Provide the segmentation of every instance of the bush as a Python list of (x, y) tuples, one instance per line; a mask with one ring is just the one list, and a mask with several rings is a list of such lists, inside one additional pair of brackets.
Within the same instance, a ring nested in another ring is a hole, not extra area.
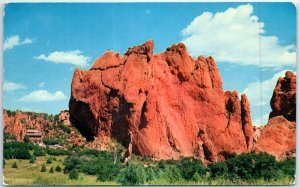
[(278, 170), (277, 163), (274, 156), (270, 155), (266, 153), (244, 153), (240, 155), (233, 158), (228, 159), (226, 162), (228, 169), (228, 173), (230, 178), (232, 179), (239, 178), (244, 180), (257, 179), (262, 179), (269, 180), (272, 178), (276, 179), (277, 178), (281, 177), (282, 173)]
[(70, 132), (71, 134), (71, 132), (70, 128), (65, 125), (61, 122), (60, 122), (58, 126), (60, 128), (65, 132), (69, 134)]
[(61, 168), (58, 164), (55, 169), (56, 172), (61, 172), (62, 169)]
[(16, 136), (15, 135), (8, 132), (4, 132), (3, 136), (4, 140), (4, 141), (8, 139), (11, 139), (16, 140)]
[(15, 161), (12, 166), (12, 168), (16, 168), (17, 170), (18, 166), (16, 162)]
[(90, 175), (97, 175), (97, 181), (111, 181), (115, 179), (117, 177), (119, 169), (118, 165), (114, 164), (113, 161), (108, 160), (96, 159), (98, 160), (88, 162), (88, 163), (83, 165), (81, 171)]
[(206, 169), (200, 160), (197, 160), (193, 158), (184, 158), (180, 160), (179, 168), (181, 172), (182, 177), (187, 180), (190, 180), (196, 172), (201, 176), (204, 176), (206, 173)]
[(228, 168), (226, 163), (224, 162), (219, 162), (215, 163), (209, 166), (211, 174), (211, 177), (215, 178), (216, 177), (227, 177), (228, 173)]
[(43, 139), (43, 142), (47, 145), (54, 145), (59, 144), (60, 145), (64, 144), (65, 140), (60, 138), (48, 139), (50, 138), (47, 138)]
[(129, 164), (129, 166), (121, 170), (117, 178), (117, 181), (121, 183), (123, 185), (143, 185), (146, 180), (146, 176), (144, 168), (142, 166), (133, 164)]
[(30, 163), (35, 163), (36, 159), (37, 158), (33, 157), (30, 159)]
[(3, 168), (5, 168), (6, 162), (4, 158), (3, 161)]
[(201, 181), (201, 179), (200, 175), (196, 172), (193, 176), (192, 179), (193, 181), (197, 182)]
[(52, 158), (51, 157), (47, 159), (46, 164), (51, 164), (52, 162)]
[(47, 165), (43, 164), (41, 170), (41, 172), (46, 172), (46, 166)]
[(168, 165), (165, 170), (165, 172), (164, 170), (165, 174), (163, 178), (167, 179), (170, 183), (174, 183), (181, 180), (182, 178), (181, 173), (178, 167), (174, 165)]
[(296, 170), (296, 158), (290, 158), (292, 159), (288, 159), (280, 162), (278, 164), (279, 169), (283, 171), (284, 174), (292, 178), (295, 178)]
[(78, 180), (79, 176), (77, 169), (73, 169), (73, 171), (72, 169), (69, 175), (69, 179), (74, 180)]
[(40, 147), (35, 147), (33, 151), (33, 155), (38, 156), (45, 156), (46, 154), (44, 150)]
[(51, 167), (49, 173), (54, 173), (54, 171), (53, 167)]

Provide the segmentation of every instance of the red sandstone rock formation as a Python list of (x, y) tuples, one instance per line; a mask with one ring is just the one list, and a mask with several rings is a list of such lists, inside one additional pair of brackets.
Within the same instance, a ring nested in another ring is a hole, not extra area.
[(270, 114), (270, 118), (277, 116), (283, 115), (287, 120), (292, 121), (296, 121), (296, 76), (293, 72), (287, 71), (284, 78), (279, 78), (276, 87), (275, 87), (271, 101), (272, 112)]
[(267, 125), (263, 127), (258, 136), (253, 150), (260, 152), (267, 152), (273, 155), (278, 159), (283, 159), (295, 156), (296, 140), (296, 82), (296, 75), (289, 71), (287, 71), (284, 78), (279, 78), (276, 86), (274, 90), (273, 96), (271, 100), (271, 106), (273, 111), (270, 113), (270, 117)]
[(26, 119), (22, 113), (17, 111), (13, 117), (8, 115), (7, 111), (5, 109), (3, 112), (3, 117), (4, 131), (8, 132), (15, 135), (18, 141), (23, 140), (26, 132), (26, 125), (23, 123), (21, 122), (25, 122), (25, 118)]
[(64, 125), (70, 126), (71, 124), (69, 119), (69, 115), (70, 116), (68, 111), (66, 110), (62, 111), (61, 111), (59, 115), (59, 120), (63, 122), (63, 124), (66, 124)]
[(250, 107), (246, 96), (242, 95), (240, 102), (237, 92), (223, 91), (221, 77), (213, 58), (200, 56), (195, 60), (188, 54), (185, 46), (181, 43), (169, 47), (165, 52), (155, 55), (153, 53), (153, 41), (147, 41), (145, 44), (129, 48), (124, 56), (110, 51), (106, 52), (103, 56), (97, 59), (89, 70), (76, 69), (73, 76), (71, 98), (69, 104), (70, 120), (88, 140), (99, 139), (115, 139), (122, 142), (124, 146), (128, 148), (128, 155), (132, 153), (140, 155), (146, 155), (156, 159), (177, 159), (181, 156), (194, 156), (204, 161), (215, 161), (224, 159), (224, 154), (235, 152), (239, 154), (252, 148), (253, 131), (250, 113)]

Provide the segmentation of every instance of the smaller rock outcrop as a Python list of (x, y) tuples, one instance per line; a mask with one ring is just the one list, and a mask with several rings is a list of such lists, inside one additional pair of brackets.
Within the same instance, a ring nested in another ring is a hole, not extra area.
[(295, 156), (296, 142), (296, 79), (296, 75), (288, 70), (283, 78), (279, 78), (275, 88), (271, 102), (272, 111), (267, 125), (265, 126), (254, 129), (254, 139), (255, 143), (254, 150), (258, 152), (266, 152), (273, 155), (280, 160)]
[(287, 120), (296, 122), (296, 76), (293, 72), (289, 71), (287, 71), (284, 78), (279, 78), (275, 88), (273, 94), (271, 101), (272, 112), (271, 112), (269, 117), (271, 118), (277, 116), (283, 115)]

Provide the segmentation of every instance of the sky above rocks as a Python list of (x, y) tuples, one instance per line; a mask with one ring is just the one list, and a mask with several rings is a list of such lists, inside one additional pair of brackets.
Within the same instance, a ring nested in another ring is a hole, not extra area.
[(185, 43), (190, 54), (195, 58), (200, 55), (207, 56), (211, 55), (215, 58), (222, 77), (224, 90), (236, 90), (240, 93), (246, 93), (250, 101), (252, 118), (255, 125), (266, 124), (270, 109), (270, 101), (277, 79), (283, 76), (286, 70), (296, 71), (296, 11), (294, 5), (290, 3), (112, 3), (83, 3), (79, 4), (69, 3), (12, 4), (5, 6), (4, 29), (4, 62), (3, 107), (14, 110), (18, 109), (56, 114), (62, 110), (67, 109), (70, 96), (71, 79), (75, 68), (88, 69), (96, 58), (102, 55), (105, 51), (110, 50), (124, 54), (129, 47), (141, 44), (150, 39), (155, 41), (154, 53), (158, 53), (163, 51), (172, 44), (180, 42)]

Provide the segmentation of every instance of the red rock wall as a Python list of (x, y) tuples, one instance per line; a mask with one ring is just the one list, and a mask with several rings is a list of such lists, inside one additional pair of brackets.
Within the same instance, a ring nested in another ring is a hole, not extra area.
[(155, 159), (177, 159), (181, 156), (194, 156), (204, 161), (215, 161), (224, 159), (223, 155), (229, 152), (241, 153), (250, 150), (252, 145), (253, 134), (249, 102), (244, 94), (240, 102), (237, 91), (229, 92), (222, 91), (222, 80), (213, 58), (200, 56), (195, 60), (188, 54), (185, 46), (181, 43), (172, 46), (162, 53), (153, 56), (153, 41), (147, 41), (144, 45), (129, 48), (124, 56), (108, 51), (103, 56), (96, 60), (89, 70), (76, 69), (73, 76), (71, 98), (69, 104), (70, 120), (81, 132), (87, 139), (92, 140), (96, 138), (113, 138), (119, 140), (135, 154), (150, 156)]

